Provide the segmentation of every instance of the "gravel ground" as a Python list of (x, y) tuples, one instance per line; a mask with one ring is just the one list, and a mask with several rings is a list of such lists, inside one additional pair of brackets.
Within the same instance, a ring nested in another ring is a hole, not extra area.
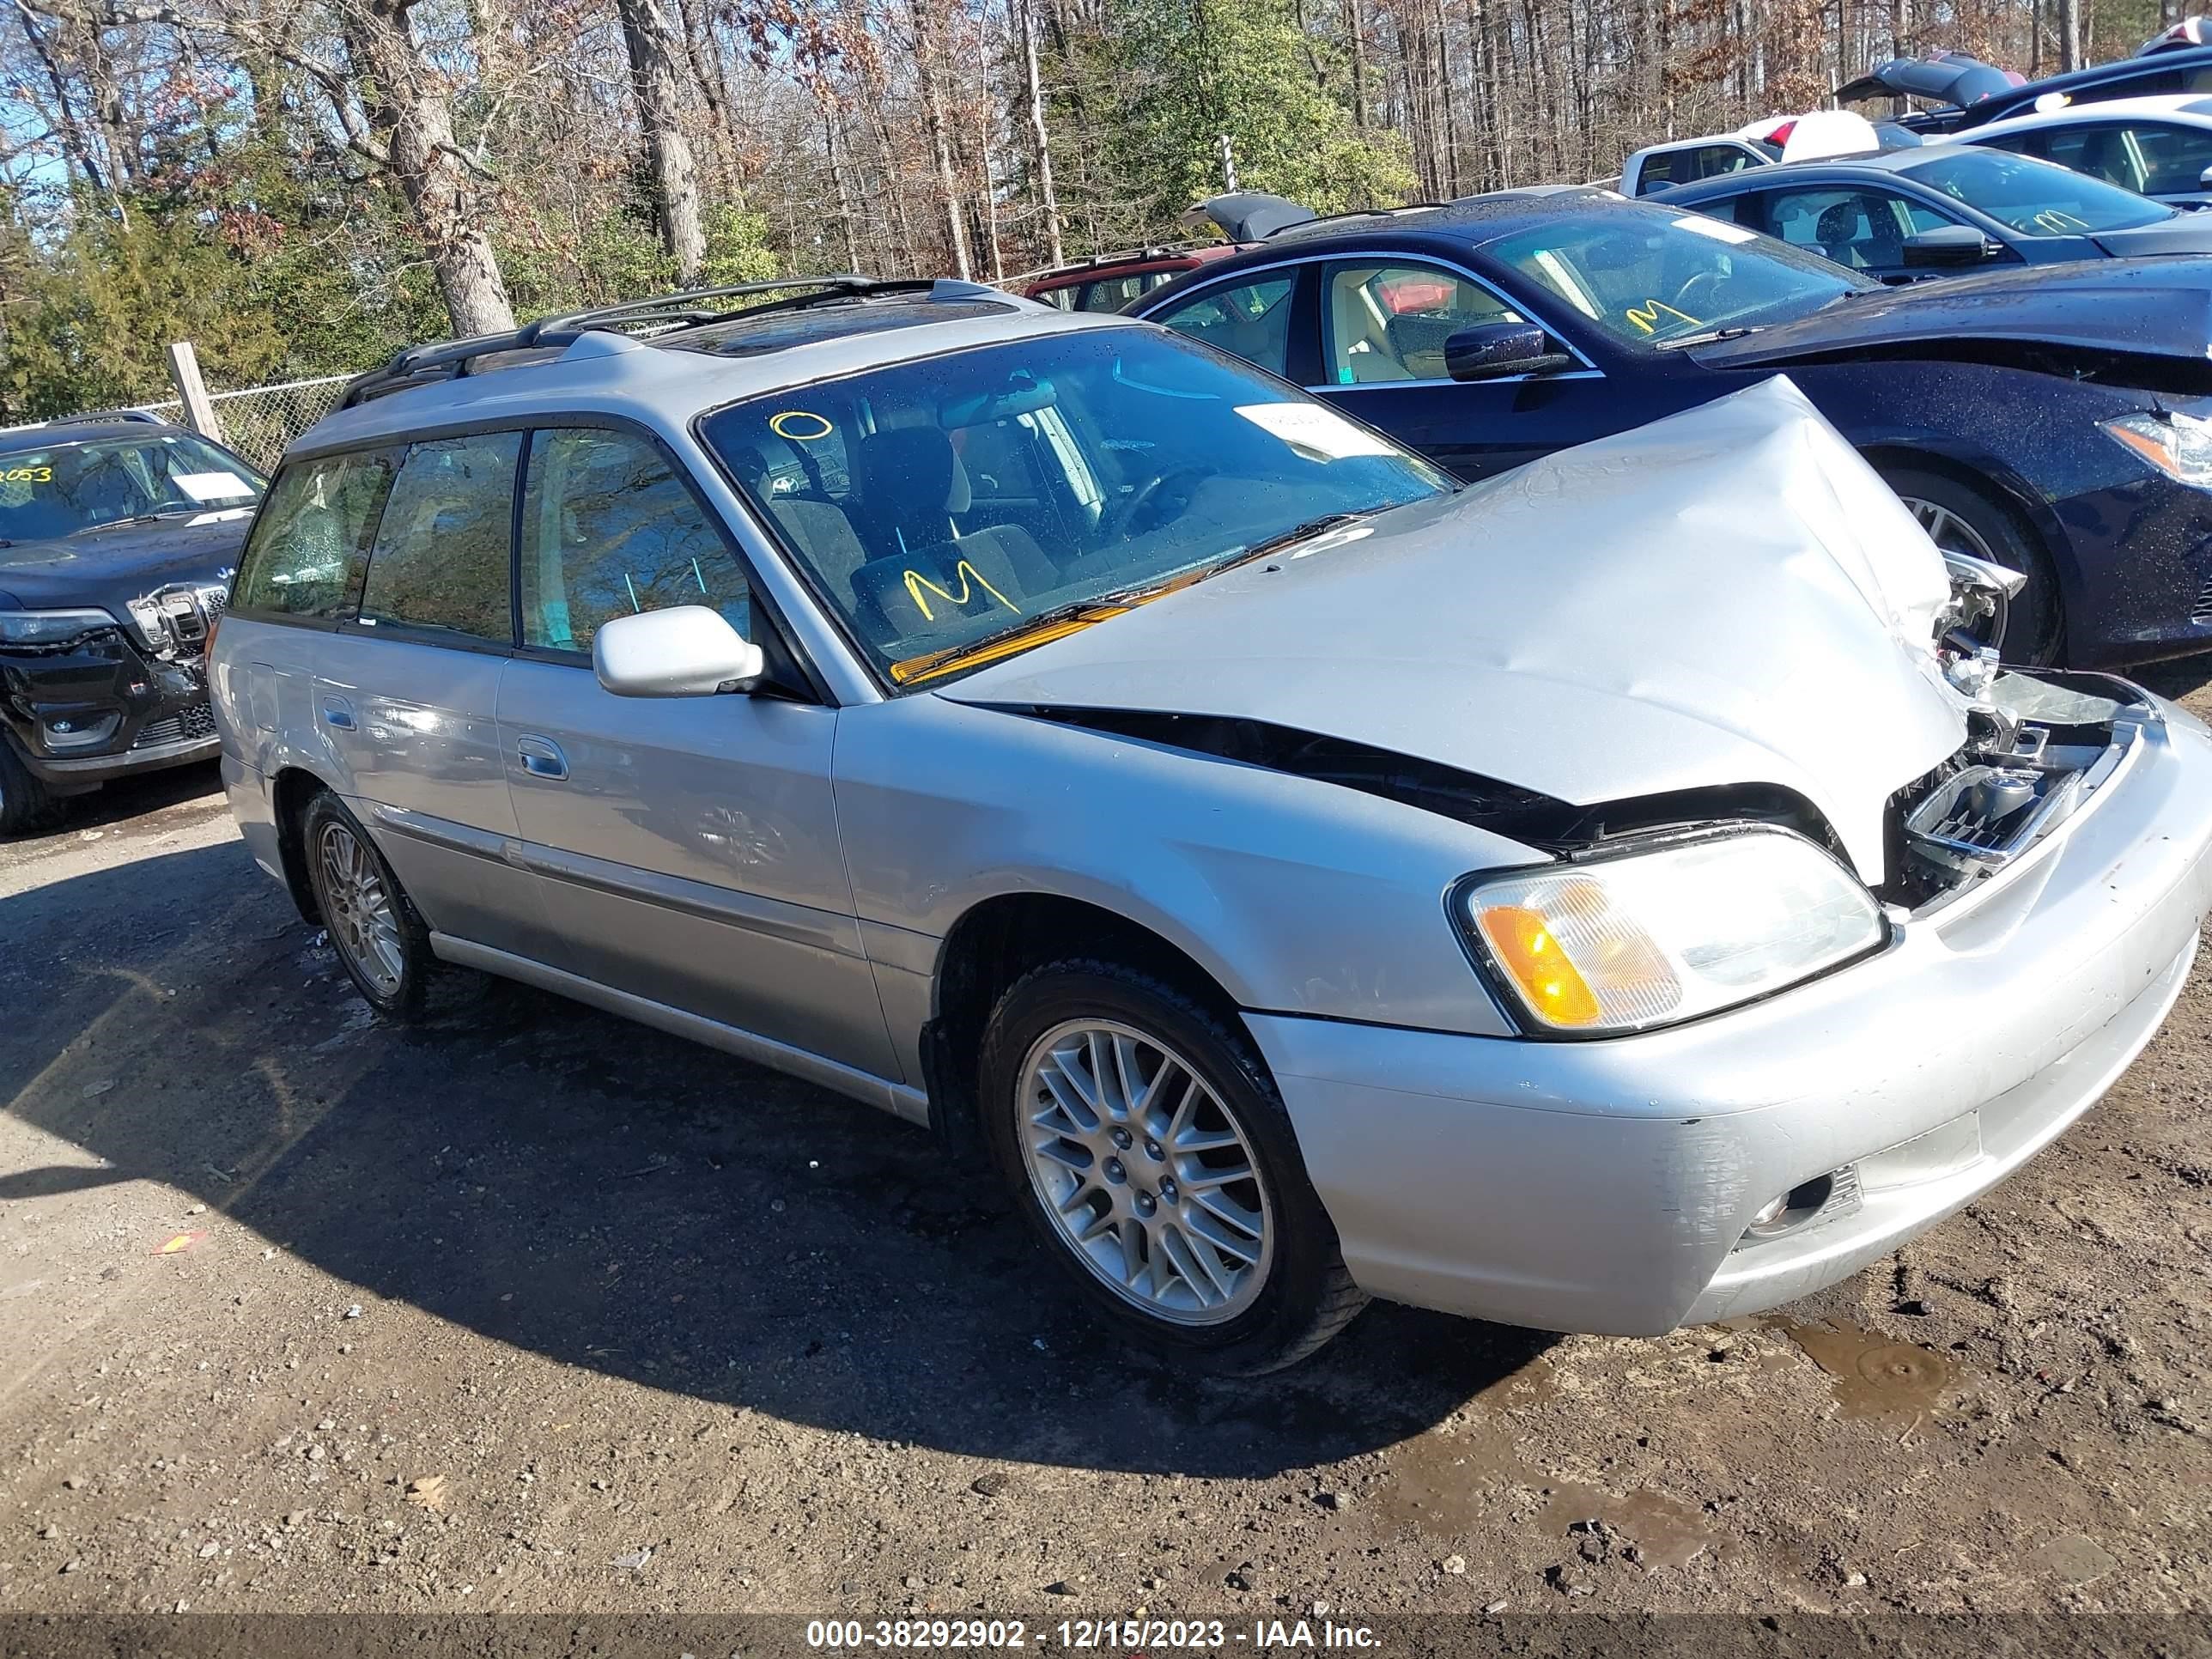
[[(2162, 1035), (2098, 1110), (2011, 1182), (1885, 1264), (1782, 1316), (1642, 1340), (1548, 1337), (1378, 1305), (1317, 1362), (1265, 1385), (1193, 1384), (1130, 1362), (1068, 1310), (1008, 1218), (919, 1133), (809, 1087), (538, 994), (502, 987), (436, 1029), (384, 1030), (236, 841), (212, 775), (195, 770), (111, 792), (55, 832), (0, 852), (0, 1611), (778, 1612), (1071, 1613), (1480, 1611), (2196, 1613), (2211, 1600), (2212, 1235), (2203, 1122), (2212, 1078), (2212, 980), (2203, 964)], [(2156, 677), (2212, 714), (2212, 663)]]

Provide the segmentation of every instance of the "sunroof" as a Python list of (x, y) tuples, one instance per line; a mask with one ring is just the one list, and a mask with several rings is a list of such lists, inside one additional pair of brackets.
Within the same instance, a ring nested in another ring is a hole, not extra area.
[(868, 302), (831, 302), (798, 310), (774, 312), (750, 320), (742, 317), (686, 330), (655, 343), (669, 347), (733, 356), (762, 355), (812, 343), (935, 323), (1003, 314), (1014, 307), (993, 301), (933, 301), (926, 299)]

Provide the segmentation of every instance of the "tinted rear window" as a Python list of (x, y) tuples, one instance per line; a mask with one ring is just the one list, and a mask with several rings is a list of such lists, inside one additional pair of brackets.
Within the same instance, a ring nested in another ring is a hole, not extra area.
[(254, 526), (234, 583), (231, 610), (320, 620), (334, 619), (346, 595), (357, 581), (368, 540), (392, 477), (394, 457), (381, 452), (323, 457), (289, 465), (278, 475)]
[(513, 640), (510, 573), (514, 487), (521, 434), (508, 431), (413, 445), (391, 489), (370, 557), (359, 611), (363, 622), (464, 635), (506, 645)]

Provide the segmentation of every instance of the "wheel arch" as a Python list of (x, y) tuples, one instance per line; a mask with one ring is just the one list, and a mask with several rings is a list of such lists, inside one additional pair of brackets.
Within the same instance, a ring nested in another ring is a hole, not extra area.
[(1891, 469), (1905, 469), (1936, 474), (1989, 497), (2015, 517), (2031, 538), (2033, 548), (2044, 557), (2058, 584), (2063, 609), (2077, 603), (2081, 592), (2080, 573), (2070, 538), (2047, 505), (2012, 470), (1992, 458), (1963, 456), (1932, 442), (1926, 447), (1896, 441), (1862, 445), (1860, 453), (1886, 479)]
[(1046, 891), (994, 894), (973, 904), (959, 916), (939, 944), (931, 989), (930, 1018), (922, 1032), (921, 1055), (933, 1131), (953, 1147), (973, 1147), (979, 1136), (977, 1059), (990, 1013), (1006, 990), (1030, 969), (1056, 958), (1089, 957), (1115, 960), (1168, 981), (1224, 1019), (1242, 1026), (1242, 1008), (1218, 976), (1188, 951), (1144, 922), (1093, 901)]
[(301, 821), (309, 801), (330, 787), (320, 776), (306, 768), (295, 765), (282, 767), (270, 780), (271, 813), (276, 828), (278, 850), (284, 883), (303, 919), (312, 925), (321, 926), (323, 919), (308, 876)]

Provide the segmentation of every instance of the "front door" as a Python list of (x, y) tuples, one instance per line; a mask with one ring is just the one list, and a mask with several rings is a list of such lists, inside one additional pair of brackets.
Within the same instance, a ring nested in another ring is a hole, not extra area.
[(675, 605), (708, 605), (756, 639), (749, 582), (738, 556), (670, 457), (647, 437), (625, 429), (567, 426), (533, 434), (526, 459), (519, 556), (522, 648), (501, 685), (497, 724), (526, 864), (538, 874), (565, 955), (556, 965), (596, 982), (879, 1077), (898, 1077), (842, 867), (830, 780), (836, 712), (811, 701), (765, 693), (665, 699), (617, 697), (599, 685), (590, 664), (595, 630), (617, 616)]
[[(1586, 366), (1544, 375), (1462, 383), (1450, 380), (1444, 364), (1444, 342), (1455, 331), (1477, 325), (1526, 320), (1491, 289), (1459, 272), (1413, 259), (1374, 258), (1329, 262), (1320, 271), (1320, 382), (1310, 389), (1470, 480), (1483, 478), (1607, 431), (1607, 389), (1602, 374)], [(1635, 417), (1624, 409), (1624, 425)]]

